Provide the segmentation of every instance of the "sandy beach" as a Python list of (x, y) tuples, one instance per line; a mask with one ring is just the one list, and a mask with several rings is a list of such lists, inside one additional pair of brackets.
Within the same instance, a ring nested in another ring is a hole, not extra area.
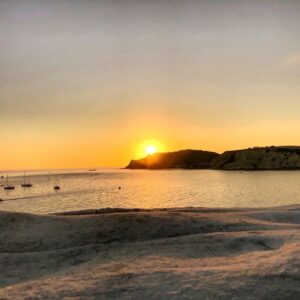
[(222, 209), (188, 208), (148, 210), (137, 210), (107, 209), (72, 212), (56, 215), (38, 215), (4, 212), (0, 212), (0, 299), (57, 299), (68, 298), (91, 299), (297, 299), (300, 295), (299, 279), (300, 275), (300, 206), (293, 206), (263, 209)]

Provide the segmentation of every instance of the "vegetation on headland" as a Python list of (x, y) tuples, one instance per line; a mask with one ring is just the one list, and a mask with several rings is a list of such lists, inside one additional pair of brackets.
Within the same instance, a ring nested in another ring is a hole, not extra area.
[(214, 152), (205, 151), (199, 150), (181, 150), (181, 151), (162, 153), (157, 153), (149, 155), (144, 158), (137, 160), (132, 160), (126, 168), (129, 169), (165, 169), (176, 168), (197, 169), (201, 169), (210, 168), (210, 165), (213, 160), (220, 155)]
[(235, 150), (227, 151), (221, 154), (213, 152), (198, 150), (183, 150), (174, 152), (162, 153), (157, 153), (138, 160), (132, 160), (126, 168), (129, 169), (172, 169), (176, 168), (189, 169), (213, 169), (236, 170), (283, 170), (300, 169), (300, 146), (271, 146), (267, 147), (257, 147), (240, 150)]

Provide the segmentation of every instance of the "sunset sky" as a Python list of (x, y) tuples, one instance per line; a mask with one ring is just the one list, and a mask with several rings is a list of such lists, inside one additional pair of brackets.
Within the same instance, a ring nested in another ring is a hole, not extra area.
[(268, 145), (300, 145), (300, 1), (283, 1), (179, 0), (135, 0), (84, 1), (0, 0), (0, 169), (87, 167), (96, 166), (124, 166), (132, 158), (139, 158), (143, 153), (139, 148), (148, 141), (160, 144), (162, 149), (170, 151), (189, 148), (218, 151)]

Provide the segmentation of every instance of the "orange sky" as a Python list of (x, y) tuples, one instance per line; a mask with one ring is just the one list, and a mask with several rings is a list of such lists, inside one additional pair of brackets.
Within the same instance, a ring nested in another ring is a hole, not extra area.
[(142, 157), (141, 145), (150, 139), (161, 143), (161, 149), (169, 151), (190, 148), (221, 152), (225, 150), (270, 145), (300, 145), (300, 83), (300, 3), (296, 1), (233, 1), (136, 1), (132, 0), (114, 1), (0, 1), (0, 141), (0, 169), (65, 168), (112, 166), (125, 166), (131, 158)]

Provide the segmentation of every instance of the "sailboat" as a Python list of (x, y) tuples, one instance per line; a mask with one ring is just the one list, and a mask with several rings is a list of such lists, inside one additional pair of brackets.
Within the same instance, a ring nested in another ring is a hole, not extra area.
[(8, 182), (8, 174), (6, 177), (6, 185), (4, 187), (5, 190), (13, 190), (16, 188), (14, 186), (10, 186)]
[(23, 184), (20, 186), (25, 187), (32, 187), (32, 184), (28, 182), (26, 182), (26, 173), (24, 170)]
[(57, 176), (56, 176), (54, 188), (54, 190), (60, 190), (60, 186), (58, 184)]

